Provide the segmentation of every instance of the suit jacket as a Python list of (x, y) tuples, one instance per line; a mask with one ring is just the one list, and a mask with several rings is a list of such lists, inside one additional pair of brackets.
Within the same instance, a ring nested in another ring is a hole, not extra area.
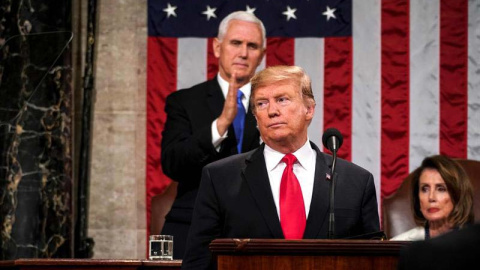
[[(186, 251), (182, 265), (182, 269), (204, 269), (213, 267), (208, 246), (211, 241), (217, 238), (284, 238), (272, 193), (263, 153), (264, 149), (264, 144), (259, 148), (251, 152), (233, 156), (207, 165), (204, 169), (188, 238)], [(335, 238), (341, 238), (379, 231), (379, 221), (374, 181), (371, 173), (360, 167), (342, 159), (338, 159), (336, 167), (335, 216)], [(326, 174), (330, 172), (330, 167), (332, 157), (321, 152), (314, 143), (310, 143), (317, 154), (312, 199), (303, 239), (318, 239), (327, 238), (328, 228), (330, 181), (326, 179)]]
[[(201, 177), (201, 170), (206, 164), (237, 153), (235, 133), (231, 125), (228, 130), (228, 137), (221, 144), (219, 153), (212, 145), (211, 126), (212, 122), (221, 114), (225, 100), (216, 78), (191, 87), (174, 92), (167, 97), (165, 109), (167, 117), (162, 136), (161, 149), (161, 160), (163, 172), (173, 180), (178, 182), (177, 195), (170, 212), (166, 215), (166, 222), (173, 222), (190, 223), (193, 207)], [(244, 137), (242, 149), (246, 152), (259, 146), (259, 133), (256, 127), (256, 120), (249, 109), (245, 121)]]
[(480, 246), (480, 224), (476, 224), (459, 230), (450, 232), (445, 234), (428, 240), (415, 242), (402, 248), (400, 255), (398, 269), (461, 269), (478, 269), (478, 258), (480, 254), (479, 248)]

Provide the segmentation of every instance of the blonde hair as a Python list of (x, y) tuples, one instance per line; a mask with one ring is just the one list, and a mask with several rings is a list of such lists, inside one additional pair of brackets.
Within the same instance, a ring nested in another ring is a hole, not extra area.
[(298, 66), (290, 66), (281, 65), (277, 66), (272, 66), (265, 69), (255, 74), (251, 81), (251, 92), (250, 103), (252, 107), (252, 111), (256, 110), (254, 102), (255, 91), (259, 88), (264, 87), (268, 85), (279, 83), (288, 83), (297, 86), (301, 89), (300, 93), (302, 97), (307, 105), (314, 105), (315, 101), (311, 85), (311, 80), (304, 70), (304, 69)]

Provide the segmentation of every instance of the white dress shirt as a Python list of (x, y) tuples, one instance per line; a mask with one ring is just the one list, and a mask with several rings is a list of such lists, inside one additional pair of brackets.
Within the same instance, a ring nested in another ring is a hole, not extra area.
[[(299, 160), (293, 165), (293, 170), (300, 184), (304, 201), (306, 216), (308, 219), (309, 210), (311, 202), (313, 190), (316, 159), (316, 153), (312, 148), (308, 139), (302, 147), (292, 154)], [(280, 206), (279, 202), (281, 178), (286, 165), (286, 164), (280, 160), (286, 155), (274, 150), (267, 145), (265, 145), (264, 155), (269, 179), (275, 204), (277, 209), (277, 213), (280, 219)]]

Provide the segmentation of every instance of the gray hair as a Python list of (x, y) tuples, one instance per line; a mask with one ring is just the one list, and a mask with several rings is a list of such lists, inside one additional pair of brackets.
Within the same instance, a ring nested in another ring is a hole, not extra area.
[(230, 21), (234, 20), (238, 20), (243, 21), (255, 23), (260, 27), (262, 33), (263, 45), (262, 43), (264, 50), (266, 47), (266, 31), (264, 26), (261, 20), (257, 18), (254, 14), (244, 11), (238, 11), (231, 13), (224, 18), (221, 22), (219, 26), (218, 35), (217, 37), (219, 41), (223, 41), (223, 39), (227, 31)]

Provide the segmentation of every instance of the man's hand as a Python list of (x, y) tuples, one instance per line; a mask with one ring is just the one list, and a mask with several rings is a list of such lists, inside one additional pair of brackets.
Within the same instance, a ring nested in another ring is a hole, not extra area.
[(229, 87), (222, 113), (217, 120), (217, 129), (220, 136), (223, 136), (235, 118), (237, 113), (237, 93), (241, 85), (238, 84), (237, 80), (237, 76), (234, 72), (230, 79), (229, 83)]

